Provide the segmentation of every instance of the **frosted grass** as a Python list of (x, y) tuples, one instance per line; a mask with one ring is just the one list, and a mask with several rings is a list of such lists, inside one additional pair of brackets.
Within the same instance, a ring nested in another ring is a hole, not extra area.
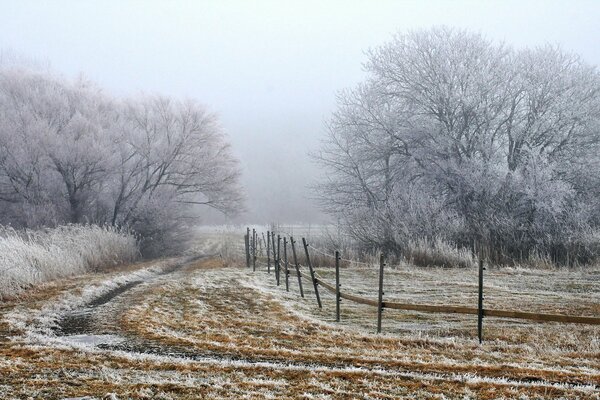
[(134, 261), (139, 257), (139, 253), (137, 240), (131, 232), (110, 226), (82, 225), (68, 225), (50, 229), (31, 231), (20, 231), (7, 227), (0, 227), (0, 299), (16, 295), (25, 289), (37, 284), (59, 278), (90, 271), (98, 271), (108, 266)]

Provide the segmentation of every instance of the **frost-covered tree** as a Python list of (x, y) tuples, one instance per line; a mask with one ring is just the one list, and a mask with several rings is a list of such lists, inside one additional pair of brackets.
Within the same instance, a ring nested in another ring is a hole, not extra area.
[(198, 205), (210, 206), (226, 213), (234, 213), (242, 207), (243, 200), (239, 183), (239, 168), (216, 117), (194, 101), (177, 101), (157, 96), (145, 96), (134, 99), (116, 99), (105, 94), (96, 86), (82, 79), (70, 81), (43, 71), (0, 65), (0, 223), (16, 226), (32, 227), (84, 222), (128, 226), (153, 243), (176, 231), (191, 218), (198, 216)]
[(241, 209), (243, 201), (239, 184), (239, 170), (237, 161), (231, 154), (230, 147), (215, 115), (208, 112), (194, 101), (181, 102), (162, 97), (149, 96), (139, 99), (126, 101), (122, 104), (119, 125), (119, 134), (115, 136), (117, 147), (115, 170), (111, 184), (111, 223), (130, 226), (145, 236), (157, 237), (162, 232), (171, 232), (175, 229), (162, 229), (161, 227), (175, 226), (190, 219), (194, 214), (195, 206), (208, 206), (228, 214), (234, 214)]
[(344, 222), (351, 233), (368, 247), (382, 247), (390, 251), (399, 251), (417, 238), (441, 238), (467, 248), (474, 241), (485, 244), (492, 256), (501, 261), (526, 258), (536, 251), (559, 260), (585, 261), (593, 252), (585, 238), (598, 227), (600, 212), (597, 205), (599, 170), (600, 77), (595, 68), (587, 65), (579, 57), (551, 46), (521, 50), (494, 43), (477, 34), (446, 28), (436, 28), (396, 36), (391, 42), (369, 52), (366, 67), (370, 78), (355, 89), (341, 92), (321, 152), (315, 157), (329, 172), (327, 180), (317, 185), (324, 207)]

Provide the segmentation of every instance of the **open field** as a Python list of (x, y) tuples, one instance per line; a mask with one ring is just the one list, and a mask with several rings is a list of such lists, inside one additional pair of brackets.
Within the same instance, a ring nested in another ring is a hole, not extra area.
[[(309, 283), (305, 281), (305, 299), (299, 298), (295, 276), (290, 276), (290, 293), (275, 285), (275, 277), (262, 270), (253, 273), (243, 268), (243, 263), (214, 256), (181, 258), (133, 265), (107, 274), (90, 274), (45, 284), (17, 300), (3, 303), (0, 308), (0, 397), (9, 399), (32, 398), (64, 398), (80, 396), (152, 399), (192, 398), (351, 398), (374, 399), (411, 398), (600, 398), (600, 328), (581, 325), (486, 319), (483, 346), (476, 343), (476, 317), (385, 310), (382, 335), (374, 335), (376, 309), (342, 301), (342, 323), (334, 323), (334, 297), (323, 292), (323, 310), (318, 309)], [(486, 274), (486, 305), (510, 309), (596, 315), (600, 312), (600, 271), (596, 269), (569, 271), (547, 270), (493, 269)], [(476, 270), (453, 270), (404, 268), (386, 270), (386, 299), (433, 304), (476, 305)], [(376, 290), (376, 270), (353, 267), (342, 269), (342, 286), (354, 293), (374, 297)], [(223, 240), (234, 249), (226, 234), (207, 234), (196, 250), (205, 255), (224, 254)], [(318, 274), (333, 282), (333, 270), (320, 267)]]

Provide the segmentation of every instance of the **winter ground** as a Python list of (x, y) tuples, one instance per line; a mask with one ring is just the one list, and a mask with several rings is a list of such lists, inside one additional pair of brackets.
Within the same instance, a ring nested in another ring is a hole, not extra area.
[[(353, 398), (376, 399), (407, 398), (600, 398), (600, 328), (578, 325), (485, 319), (485, 344), (476, 343), (476, 319), (472, 316), (415, 313), (385, 310), (382, 336), (374, 334), (375, 309), (342, 302), (342, 323), (334, 323), (334, 297), (322, 292), (323, 310), (318, 309), (309, 283), (304, 281), (305, 299), (299, 297), (296, 277), (290, 276), (290, 293), (262, 268), (253, 273), (231, 258), (238, 248), (225, 233), (206, 232), (195, 252), (207, 255), (132, 265), (106, 274), (89, 274), (44, 284), (19, 299), (0, 304), (0, 399), (92, 397), (177, 399), (214, 398)], [(596, 269), (563, 271), (548, 270), (492, 269), (486, 275), (486, 306), (502, 308), (593, 315), (600, 314), (600, 271)], [(420, 269), (405, 267), (386, 271), (386, 299), (433, 304), (476, 305), (475, 270)], [(376, 272), (363, 266), (342, 269), (342, 287), (354, 293), (375, 297)], [(320, 268), (319, 275), (333, 282), (332, 269)]]

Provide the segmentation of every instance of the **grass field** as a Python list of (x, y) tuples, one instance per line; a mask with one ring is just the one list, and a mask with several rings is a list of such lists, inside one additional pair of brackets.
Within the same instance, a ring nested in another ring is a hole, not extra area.
[[(235, 259), (236, 245), (225, 232), (203, 232), (198, 251), (222, 256), (139, 264), (106, 274), (90, 274), (46, 284), (16, 300), (0, 305), (0, 398), (66, 398), (70, 397), (164, 399), (226, 398), (387, 399), (401, 398), (432, 399), (566, 398), (597, 399), (600, 386), (600, 328), (581, 325), (485, 319), (484, 345), (476, 343), (476, 316), (416, 313), (385, 310), (382, 335), (375, 334), (376, 309), (342, 301), (342, 323), (335, 323), (333, 295), (322, 292), (323, 309), (318, 309), (310, 284), (305, 281), (305, 299), (300, 298), (295, 276), (290, 277), (290, 293), (262, 269), (253, 273)], [(501, 308), (598, 316), (600, 309), (600, 270), (559, 270), (490, 269), (486, 276), (486, 305)], [(432, 304), (476, 305), (476, 270), (420, 269), (405, 266), (386, 270), (386, 299)], [(340, 276), (344, 290), (375, 298), (377, 270), (366, 267), (344, 267)], [(65, 333), (65, 316), (89, 315), (92, 322)], [(103, 304), (92, 306), (93, 300), (125, 287), (129, 288)], [(333, 269), (320, 267), (317, 273), (333, 283)]]

